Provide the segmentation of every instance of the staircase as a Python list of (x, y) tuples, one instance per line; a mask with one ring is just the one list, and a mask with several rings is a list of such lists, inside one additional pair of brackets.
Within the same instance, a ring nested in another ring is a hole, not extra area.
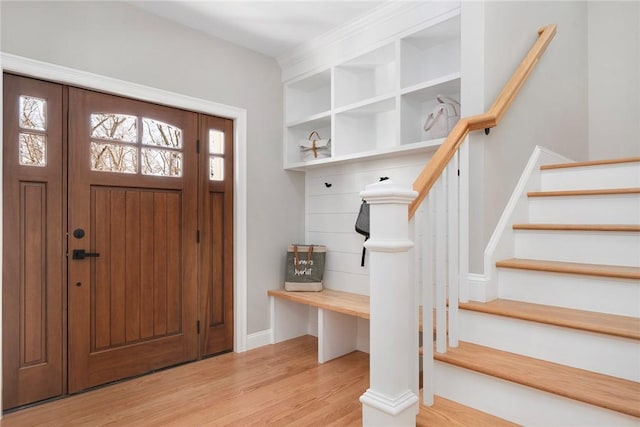
[(459, 320), (459, 346), (441, 354), (435, 352), (435, 394), (519, 424), (549, 426), (586, 425), (603, 426), (640, 425), (640, 158), (551, 165), (541, 167), (539, 191), (528, 192), (529, 223), (513, 225), (513, 258), (497, 262), (498, 299), (484, 303), (476, 302), (460, 303)]

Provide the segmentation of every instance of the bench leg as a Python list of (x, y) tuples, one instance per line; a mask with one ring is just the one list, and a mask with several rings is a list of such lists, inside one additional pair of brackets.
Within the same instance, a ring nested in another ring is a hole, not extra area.
[(356, 317), (319, 308), (318, 311), (318, 362), (322, 363), (357, 350), (357, 319)]
[(270, 297), (271, 301), (271, 310), (273, 337), (273, 342), (277, 343), (308, 334), (308, 320), (309, 310), (307, 305), (297, 303), (272, 297)]

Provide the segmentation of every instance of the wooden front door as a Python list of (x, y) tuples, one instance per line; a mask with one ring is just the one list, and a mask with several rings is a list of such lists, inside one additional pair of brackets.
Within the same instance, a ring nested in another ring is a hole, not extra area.
[(3, 253), (2, 268), (3, 410), (16, 407), (233, 349), (233, 121), (177, 109), (13, 75), (4, 74), (3, 183)]
[(198, 114), (80, 89), (69, 88), (70, 124), (69, 131), (69, 287), (68, 291), (69, 349), (69, 393), (90, 387), (198, 358), (197, 324), (198, 190), (198, 163), (196, 149)]

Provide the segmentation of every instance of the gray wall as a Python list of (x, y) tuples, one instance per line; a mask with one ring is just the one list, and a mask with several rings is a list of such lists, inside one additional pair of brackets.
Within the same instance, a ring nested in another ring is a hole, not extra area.
[[(471, 215), (471, 226), (483, 231), (473, 234), (472, 238), (481, 239), (485, 247), (510, 196), (535, 146), (540, 145), (575, 160), (588, 159), (587, 105), (587, 2), (539, 2), (535, 1), (493, 2), (485, 3), (484, 99), (486, 112), (536, 39), (538, 28), (553, 23), (558, 24), (558, 32), (551, 44), (497, 128), (492, 129), (489, 136), (476, 136), (474, 142), (483, 146), (482, 154), (472, 158), (472, 168), (484, 179), (472, 182), (471, 193), (478, 191), (484, 195), (481, 199), (472, 198)], [(476, 252), (471, 255), (471, 272), (482, 272), (482, 255)]]
[(248, 165), (248, 333), (269, 329), (269, 305), (265, 290), (280, 286), (283, 280), (284, 258), (287, 243), (304, 239), (304, 178), (282, 169), (282, 88), (279, 68), (274, 59), (170, 22), (124, 3), (114, 2), (20, 2), (2, 1), (2, 48), (3, 52), (26, 57), (246, 109), (248, 118), (247, 143)]
[(588, 2), (588, 33), (589, 53), (588, 57), (589, 89), (588, 99), (589, 107), (589, 159), (597, 159), (634, 156), (640, 156), (640, 1)]

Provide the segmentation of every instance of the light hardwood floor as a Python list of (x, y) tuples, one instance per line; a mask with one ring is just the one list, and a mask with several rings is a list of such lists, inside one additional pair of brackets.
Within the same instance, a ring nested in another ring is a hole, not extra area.
[[(360, 396), (369, 385), (368, 354), (355, 352), (321, 365), (317, 363), (317, 338), (306, 336), (275, 345), (267, 346), (241, 354), (231, 353), (170, 369), (8, 414), (0, 422), (1, 427), (32, 426), (253, 426), (267, 425), (282, 426), (358, 426), (362, 423)], [(483, 426), (512, 425), (474, 411), (470, 412), (444, 400), (438, 400), (433, 410), (422, 410), (417, 422), (419, 426)]]

